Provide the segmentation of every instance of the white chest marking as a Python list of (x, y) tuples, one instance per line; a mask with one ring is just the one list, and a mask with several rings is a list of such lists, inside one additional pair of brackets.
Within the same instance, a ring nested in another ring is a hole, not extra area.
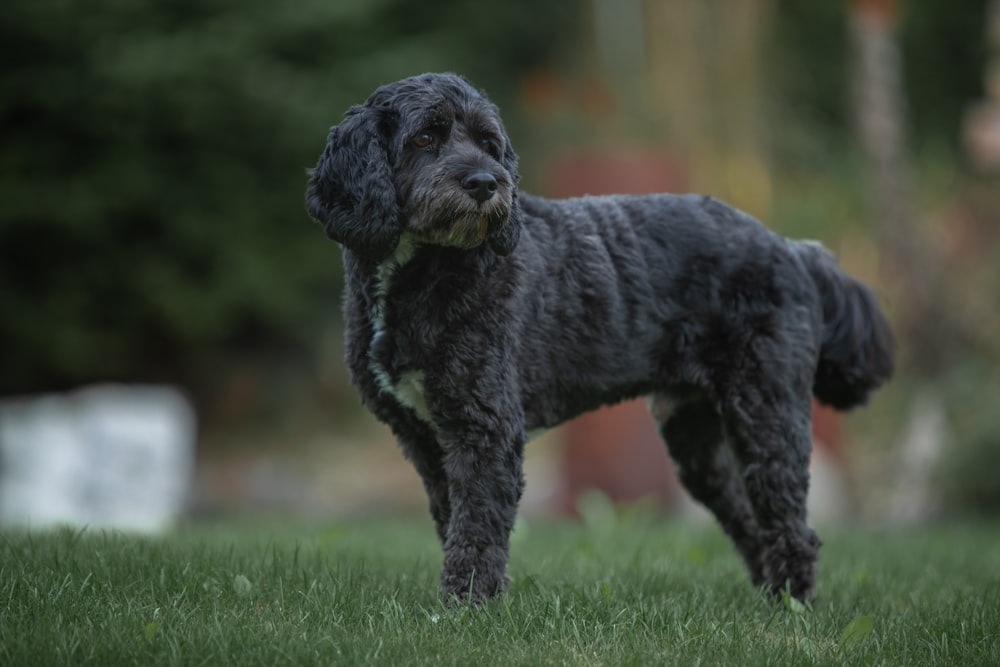
[(403, 235), (393, 254), (377, 266), (377, 281), (375, 293), (375, 301), (373, 309), (374, 336), (376, 337), (385, 330), (385, 302), (393, 279), (399, 268), (405, 265), (413, 256), (415, 249), (414, 241), (407, 235)]
[(411, 238), (404, 235), (392, 256), (383, 261), (377, 268), (377, 281), (372, 315), (373, 333), (369, 348), (369, 364), (381, 391), (392, 395), (400, 404), (413, 410), (419, 418), (432, 426), (435, 426), (424, 396), (424, 375), (422, 371), (412, 370), (404, 372), (395, 384), (389, 373), (379, 362), (375, 353), (377, 340), (386, 335), (386, 299), (397, 271), (411, 259), (414, 253), (415, 245)]
[(419, 418), (434, 427), (433, 418), (427, 405), (424, 392), (424, 373), (420, 371), (408, 371), (403, 373), (391, 392), (400, 403), (414, 410)]

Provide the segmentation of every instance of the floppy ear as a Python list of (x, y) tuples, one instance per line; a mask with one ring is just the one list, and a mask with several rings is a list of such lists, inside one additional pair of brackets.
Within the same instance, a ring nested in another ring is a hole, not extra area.
[(497, 255), (506, 256), (512, 253), (518, 243), (520, 235), (521, 222), (520, 218), (522, 214), (515, 194), (510, 214), (505, 225), (490, 236), (488, 240), (490, 247)]
[(522, 214), (518, 200), (518, 194), (517, 187), (519, 179), (518, 168), (518, 158), (511, 147), (509, 139), (504, 134), (504, 139), (506, 146), (502, 163), (512, 179), (514, 189), (510, 214), (505, 225), (490, 236), (489, 243), (492, 250), (498, 255), (505, 256), (511, 254), (515, 248), (519, 240), (521, 228), (521, 218)]
[(381, 131), (378, 113), (373, 107), (353, 107), (340, 125), (331, 128), (326, 146), (311, 174), (306, 193), (306, 207), (310, 216), (323, 225), (328, 236), (362, 258), (377, 262), (389, 255), (398, 244), (403, 225), (386, 149), (386, 138)]

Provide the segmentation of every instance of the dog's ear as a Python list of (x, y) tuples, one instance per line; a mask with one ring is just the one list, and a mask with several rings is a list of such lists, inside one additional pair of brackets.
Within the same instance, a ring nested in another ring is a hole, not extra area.
[(403, 226), (387, 152), (387, 138), (382, 130), (379, 110), (369, 106), (351, 108), (343, 122), (330, 130), (327, 144), (315, 167), (311, 172), (306, 194), (306, 208), (310, 216), (323, 225), (328, 236), (362, 258), (377, 262), (389, 255), (398, 244)]
[(517, 245), (520, 236), (522, 212), (518, 200), (518, 183), (519, 179), (518, 166), (518, 157), (511, 147), (509, 138), (504, 133), (505, 148), (502, 163), (510, 175), (514, 189), (510, 213), (506, 224), (490, 236), (489, 243), (492, 250), (497, 254), (503, 256), (511, 254)]
[(498, 255), (502, 256), (506, 256), (512, 253), (519, 241), (521, 225), (521, 211), (515, 193), (510, 214), (505, 225), (491, 235), (488, 240), (491, 249)]

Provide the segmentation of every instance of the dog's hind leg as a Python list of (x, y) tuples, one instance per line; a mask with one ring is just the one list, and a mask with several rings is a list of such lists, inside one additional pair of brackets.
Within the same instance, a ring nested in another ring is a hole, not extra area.
[(763, 556), (759, 531), (752, 507), (743, 485), (742, 474), (726, 442), (723, 420), (711, 400), (700, 398), (676, 405), (667, 397), (655, 396), (650, 401), (651, 411), (660, 424), (660, 432), (677, 467), (680, 480), (690, 495), (713, 513), (724, 531), (730, 538), (746, 564), (755, 585), (764, 583)]
[(766, 554), (763, 566), (764, 580), (776, 596), (787, 586), (794, 597), (803, 601), (812, 597), (820, 541), (806, 522), (806, 504), (809, 480), (808, 466), (811, 449), (811, 404), (807, 390), (795, 396), (789, 387), (781, 386), (778, 381), (765, 379), (757, 384), (743, 384), (738, 394), (723, 402), (726, 425), (734, 451), (742, 466), (745, 489), (753, 508)]

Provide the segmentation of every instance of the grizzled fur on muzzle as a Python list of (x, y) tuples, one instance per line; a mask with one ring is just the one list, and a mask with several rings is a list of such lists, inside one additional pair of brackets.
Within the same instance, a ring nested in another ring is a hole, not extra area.
[(323, 224), (327, 235), (366, 261), (380, 262), (393, 252), (405, 233), (419, 243), (468, 249), (486, 243), (499, 255), (512, 253), (519, 236), (517, 197), (517, 161), (494, 104), (460, 77), (453, 75), (424, 75), (378, 88), (363, 105), (351, 107), (342, 123), (330, 129), (326, 147), (311, 175), (307, 193), (307, 209), (312, 217)]

